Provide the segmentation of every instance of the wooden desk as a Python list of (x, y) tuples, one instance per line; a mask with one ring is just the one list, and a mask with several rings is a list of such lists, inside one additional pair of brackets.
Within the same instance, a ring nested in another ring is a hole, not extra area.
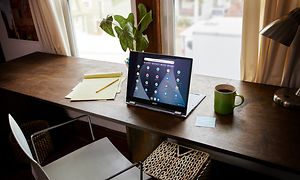
[[(128, 106), (125, 102), (126, 88), (126, 83), (124, 83), (121, 92), (114, 101), (95, 101), (73, 102), (64, 98), (77, 83), (82, 80), (83, 74), (104, 71), (111, 71), (113, 70), (127, 72), (126, 65), (68, 57), (39, 53), (35, 53), (0, 65), (0, 88), (1, 92), (8, 91), (32, 97), (66, 108), (74, 110), (128, 126), (128, 127), (196, 144), (213, 151), (247, 160), (299, 175), (300, 171), (300, 111), (285, 109), (273, 103), (272, 99), (273, 93), (279, 87), (226, 79), (195, 75), (193, 76), (191, 91), (206, 94), (206, 98), (203, 101), (188, 118), (184, 119), (178, 118), (170, 115), (135, 107)], [(233, 115), (221, 116), (215, 114), (213, 108), (213, 90), (215, 85), (220, 83), (229, 83), (237, 87), (238, 93), (244, 95), (245, 101), (243, 105), (235, 109)], [(216, 128), (209, 128), (195, 127), (195, 123), (197, 115), (216, 116)]]

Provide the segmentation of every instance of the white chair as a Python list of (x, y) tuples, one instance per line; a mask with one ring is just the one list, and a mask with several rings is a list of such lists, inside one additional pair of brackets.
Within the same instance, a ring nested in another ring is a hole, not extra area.
[[(12, 116), (9, 113), (9, 121), (10, 127), (15, 138), (21, 148), (30, 160), (32, 169), (33, 176), (38, 180), (91, 180), (95, 179), (99, 180), (106, 179), (120, 179), (125, 180), (146, 179), (151, 178), (142, 172), (142, 168), (139, 169), (136, 167), (137, 163), (133, 164), (122, 155), (106, 137), (93, 142), (62, 157), (42, 167), (33, 157), (33, 156), (26, 139), (22, 131)], [(36, 135), (72, 122), (79, 119), (74, 119), (65, 123), (52, 127), (46, 129), (33, 134), (32, 137)], [(90, 129), (93, 137), (93, 133), (89, 116), (87, 116), (89, 121)]]

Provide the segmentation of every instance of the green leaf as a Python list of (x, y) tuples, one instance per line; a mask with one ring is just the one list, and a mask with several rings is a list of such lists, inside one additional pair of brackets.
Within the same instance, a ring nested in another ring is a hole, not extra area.
[(133, 28), (129, 22), (127, 22), (124, 28), (124, 33), (125, 31), (124, 35), (126, 38), (128, 48), (131, 50), (135, 47), (133, 47), (134, 36), (133, 32)]
[(147, 12), (147, 10), (144, 4), (140, 3), (138, 4), (139, 16), (140, 18), (144, 17)]
[(127, 23), (126, 24), (123, 29), (117, 26), (115, 26), (115, 30), (118, 36), (119, 40), (120, 43), (123, 50), (124, 51), (126, 51), (128, 47), (131, 51), (133, 48), (133, 43), (134, 39), (133, 34), (133, 29), (129, 22)]
[(134, 14), (132, 13), (130, 13), (127, 18), (127, 22), (129, 22), (132, 26), (133, 28), (134, 26)]
[(127, 46), (128, 48), (126, 41), (126, 39), (125, 41), (122, 35), (123, 34), (122, 31), (123, 31), (120, 27), (116, 26), (115, 25), (115, 30), (118, 36), (120, 44), (124, 52), (125, 50), (126, 52)]
[(127, 49), (132, 50), (142, 51), (146, 48), (148, 47), (149, 43), (147, 36), (143, 34), (143, 30), (144, 31), (148, 28), (149, 24), (153, 21), (152, 16), (152, 11), (147, 12), (147, 10), (144, 4), (140, 3), (138, 6), (138, 11), (140, 20), (138, 22), (136, 27), (135, 24), (135, 18), (133, 13), (129, 13), (126, 19), (125, 17), (124, 17), (120, 15), (109, 16), (101, 21), (100, 26), (104, 31), (112, 36), (117, 36), (118, 38), (123, 51), (126, 51)]
[(140, 31), (136, 31), (135, 37), (136, 45), (136, 51), (143, 51), (148, 47), (149, 43), (147, 36), (142, 34)]
[(112, 26), (113, 18), (112, 16), (107, 16), (106, 18), (101, 21), (100, 26), (102, 30), (103, 30), (110, 35), (114, 37), (115, 37)]
[(121, 28), (124, 28), (125, 24), (126, 26), (127, 20), (127, 19), (120, 15), (115, 15), (114, 18), (119, 24)]
[(151, 9), (148, 13), (147, 12), (143, 18), (142, 18), (140, 23), (139, 23), (141, 27), (140, 30), (142, 32), (146, 30), (149, 24), (153, 21), (152, 16), (152, 12)]

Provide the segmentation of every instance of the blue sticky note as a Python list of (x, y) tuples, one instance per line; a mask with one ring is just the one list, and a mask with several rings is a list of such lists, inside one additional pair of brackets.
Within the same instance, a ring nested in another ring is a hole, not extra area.
[(215, 125), (215, 117), (203, 116), (197, 116), (196, 122), (195, 125), (201, 127), (213, 127), (214, 129)]

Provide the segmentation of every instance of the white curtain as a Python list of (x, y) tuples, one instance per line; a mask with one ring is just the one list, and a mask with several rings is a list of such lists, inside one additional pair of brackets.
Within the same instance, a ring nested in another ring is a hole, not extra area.
[(300, 0), (244, 0), (243, 30), (242, 39), (241, 71), (241, 79), (247, 81), (260, 83), (293, 87), (300, 87), (300, 60), (299, 62), (300, 37), (296, 37), (292, 43), (291, 47), (287, 47), (279, 43), (262, 36), (258, 33), (261, 29), (274, 20), (286, 14), (300, 5)]
[(39, 40), (42, 44), (45, 52), (63, 55), (71, 56), (76, 56), (76, 49), (74, 40), (74, 36), (70, 19), (70, 15), (68, 5), (66, 0), (29, 0), (30, 7), (33, 15), (34, 23), (35, 21), (37, 31), (39, 35)]

